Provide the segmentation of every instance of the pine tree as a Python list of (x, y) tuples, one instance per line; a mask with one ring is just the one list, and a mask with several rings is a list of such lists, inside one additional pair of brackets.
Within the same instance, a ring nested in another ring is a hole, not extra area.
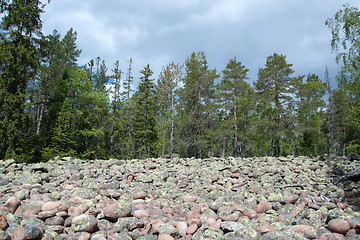
[(291, 69), (292, 65), (287, 63), (284, 55), (280, 55), (276, 53), (268, 57), (264, 68), (260, 68), (258, 74), (258, 79), (255, 83), (255, 86), (260, 99), (260, 103), (266, 105), (269, 110), (270, 126), (273, 136), (272, 143), (273, 155), (277, 157), (280, 155), (280, 147), (281, 131), (284, 125), (282, 125), (284, 118), (288, 117), (289, 114), (288, 109), (294, 100), (291, 94), (295, 93), (297, 83), (300, 78), (292, 78), (289, 76), (295, 72)]
[[(251, 94), (251, 88), (249, 84), (244, 81), (247, 79), (247, 73), (249, 70), (234, 58), (229, 60), (225, 70), (223, 70), (223, 78), (218, 87), (220, 92), (220, 96), (222, 99), (222, 107), (228, 111), (229, 118), (225, 120), (224, 124), (228, 126), (228, 131), (225, 131), (232, 135), (233, 141), (233, 156), (239, 156), (241, 147), (239, 145), (239, 133), (242, 134), (246, 131), (246, 127), (244, 126), (246, 123), (246, 119), (243, 119), (248, 112), (245, 108), (249, 100), (249, 94)], [(241, 138), (243, 142), (245, 139), (244, 134)], [(242, 125), (239, 129), (239, 123), (242, 123)]]

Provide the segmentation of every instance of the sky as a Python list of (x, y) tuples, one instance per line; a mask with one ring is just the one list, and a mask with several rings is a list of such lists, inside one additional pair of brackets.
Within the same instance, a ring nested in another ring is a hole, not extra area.
[(204, 51), (211, 69), (215, 68), (220, 74), (230, 59), (235, 58), (249, 69), (248, 75), (250, 83), (257, 80), (258, 69), (265, 66), (266, 58), (274, 53), (286, 55), (287, 62), (293, 64), (294, 76), (305, 75), (312, 73), (318, 74), (320, 78), (324, 79), (325, 65), (329, 70), (330, 77), (335, 86), (335, 78), (339, 67), (335, 61), (335, 56), (330, 47), (331, 36), (330, 31), (325, 24), (326, 19), (334, 15), (346, 3), (356, 7), (360, 7), (359, 0), (248, 0), (52, 0), (45, 8), (45, 12), (42, 16), (44, 34), (51, 34), (55, 28), (63, 37), (71, 27), (78, 33), (77, 44), (82, 53), (78, 60), (78, 65), (83, 65), (99, 56), (106, 61), (110, 74), (116, 60), (120, 60), (120, 67), (125, 72), (128, 67), (128, 59), (133, 58), (133, 73), (136, 87), (140, 75), (139, 71), (148, 64), (154, 72), (153, 78), (157, 79), (162, 67), (172, 62), (183, 64), (192, 52)]

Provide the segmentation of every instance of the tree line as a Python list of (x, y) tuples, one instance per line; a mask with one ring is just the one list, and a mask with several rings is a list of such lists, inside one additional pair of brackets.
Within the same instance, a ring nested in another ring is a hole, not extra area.
[(360, 10), (347, 5), (326, 21), (332, 33), (332, 49), (338, 52), (337, 59), (342, 68), (337, 77), (339, 85), (338, 89), (331, 89), (327, 69), (322, 80), (315, 73), (296, 77), (292, 64), (288, 63), (285, 55), (275, 53), (267, 57), (264, 67), (258, 70), (258, 76), (253, 85), (249, 84), (247, 74), (249, 70), (236, 58), (230, 59), (221, 73), (210, 68), (204, 52), (193, 52), (182, 64), (172, 62), (163, 67), (159, 76), (155, 76), (149, 64), (142, 69), (137, 89), (133, 89), (133, 59), (129, 59), (127, 69), (120, 69), (119, 60), (109, 70), (104, 60), (99, 57), (90, 61), (84, 66), (79, 66), (76, 62), (82, 51), (76, 45), (77, 33), (72, 28), (63, 37), (56, 31), (46, 36), (41, 33), (42, 23), (40, 17), (45, 5), (37, 0), (1, 0), (0, 63), (0, 159), (12, 158), (25, 162), (45, 161), (57, 156), (72, 156), (88, 159), (120, 158), (124, 159), (166, 156), (196, 157), (257, 156), (344, 154), (360, 153), (360, 125), (359, 42)]

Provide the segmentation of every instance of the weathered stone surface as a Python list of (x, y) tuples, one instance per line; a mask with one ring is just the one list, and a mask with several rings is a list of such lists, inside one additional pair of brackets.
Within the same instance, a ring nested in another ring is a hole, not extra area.
[(333, 185), (331, 179), (331, 165), (339, 164), (348, 172), (358, 166), (360, 162), (346, 163), (332, 159), (323, 162), (316, 158), (304, 157), (278, 158), (270, 157), (264, 158), (182, 159), (110, 160), (84, 160), (60, 157), (47, 163), (35, 164), (12, 164), (3, 173), (0, 165), (0, 188), (2, 205), (0, 211), (6, 219), (7, 224), (0, 233), (0, 239), (23, 239), (40, 234), (37, 238), (48, 239), (166, 239), (273, 239), (359, 239), (360, 217), (358, 200), (360, 185), (356, 182), (346, 182), (347, 187), (343, 190), (343, 184)]
[(175, 226), (177, 230), (179, 235), (183, 237), (185, 237), (186, 236), (187, 226), (186, 222), (182, 221), (178, 221), (180, 222), (175, 222), (174, 225)]
[(107, 206), (105, 208), (103, 212), (105, 217), (111, 219), (112, 221), (116, 221), (117, 219), (125, 217), (129, 217), (131, 215), (132, 207), (130, 202), (120, 202), (118, 203), (114, 203)]
[(8, 226), (8, 222), (6, 216), (2, 214), (0, 214), (0, 230), (2, 230)]
[(336, 218), (337, 219), (332, 219), (328, 224), (328, 229), (333, 232), (342, 234), (346, 234), (350, 229), (350, 225), (347, 221), (342, 219)]
[(7, 200), (3, 206), (7, 208), (8, 208), (10, 213), (15, 213), (15, 212), (17, 209), (21, 204), (21, 200), (17, 198), (13, 197), (11, 197), (11, 198)]
[(85, 232), (92, 233), (96, 231), (98, 227), (97, 220), (93, 215), (82, 214), (73, 218), (72, 221), (71, 228), (76, 232)]
[(296, 233), (283, 231), (278, 231), (274, 232), (271, 232), (267, 233), (260, 238), (260, 240), (281, 240), (285, 239), (300, 240), (306, 240), (306, 238), (302, 235), (300, 233)]

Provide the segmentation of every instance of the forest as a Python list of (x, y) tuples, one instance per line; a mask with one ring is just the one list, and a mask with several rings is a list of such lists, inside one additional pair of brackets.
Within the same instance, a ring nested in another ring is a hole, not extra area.
[[(330, 86), (327, 68), (324, 67), (324, 80), (312, 73), (296, 76), (293, 66), (282, 53), (275, 53), (264, 59), (264, 67), (258, 70), (258, 77), (253, 84), (248, 83), (247, 69), (238, 58), (230, 58), (225, 68), (219, 72), (210, 68), (204, 52), (191, 52), (183, 64), (171, 62), (163, 67), (159, 76), (155, 76), (149, 63), (140, 72), (140, 79), (133, 79), (133, 58), (129, 59), (126, 69), (120, 69), (119, 60), (108, 66), (100, 56), (81, 66), (76, 63), (81, 53), (76, 43), (78, 33), (72, 28), (62, 37), (56, 30), (46, 37), (42, 32), (41, 16), (46, 5), (37, 0), (1, 0), (0, 52), (0, 159), (13, 159), (24, 162), (46, 161), (57, 156), (70, 156), (86, 159), (130, 159), (173, 156), (203, 158), (232, 156), (237, 157), (303, 155), (339, 155), (360, 154), (360, 10), (347, 4), (324, 23), (328, 26), (332, 49), (337, 53), (337, 62), (342, 67), (337, 76), (338, 87), (334, 90)], [(134, 82), (139, 81), (137, 88), (133, 89)]]

